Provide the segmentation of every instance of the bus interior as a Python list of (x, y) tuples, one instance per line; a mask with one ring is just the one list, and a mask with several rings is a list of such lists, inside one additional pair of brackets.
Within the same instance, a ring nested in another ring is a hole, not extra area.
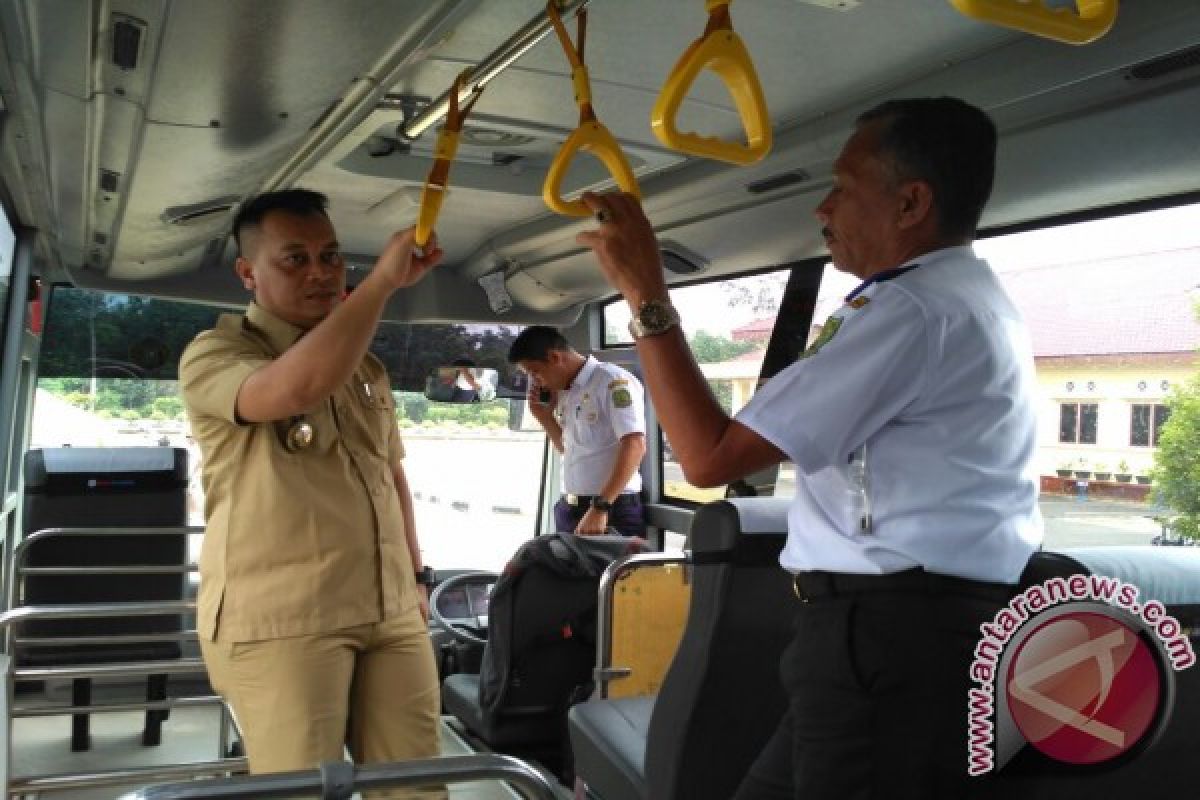
[[(413, 224), (435, 229), (445, 260), (419, 284), (392, 295), (372, 348), (390, 371), (424, 558), (441, 580), (431, 634), (445, 683), (443, 743), (451, 798), (721, 799), (768, 732), (738, 729), (776, 713), (754, 687), (772, 683), (789, 594), (784, 573), (768, 558), (748, 594), (712, 601), (740, 581), (709, 574), (689, 559), (760, 531), (781, 539), (796, 469), (789, 463), (718, 489), (690, 486), (647, 404), (647, 451), (641, 467), (648, 547), (601, 581), (597, 628), (573, 702), (609, 705), (590, 729), (563, 705), (529, 737), (470, 706), (488, 630), (488, 590), (518, 548), (552, 530), (562, 461), (525, 407), (525, 384), (504, 356), (525, 325), (558, 326), (577, 350), (639, 372), (627, 309), (575, 236), (596, 224), (577, 199), (584, 190), (636, 189), (660, 240), (665, 274), (693, 350), (716, 397), (731, 414), (807, 347), (856, 281), (831, 265), (814, 210), (831, 186), (831, 165), (862, 112), (889, 98), (952, 95), (985, 109), (1000, 130), (996, 178), (976, 242), (1029, 322), (1037, 356), (1045, 553), (1081, 564), (1129, 563), (1197, 644), (1200, 628), (1200, 551), (1179, 537), (1155, 489), (1156, 448), (1177, 392), (1195, 382), (1200, 322), (1200, 5), (1194, 0), (759, 0), (739, 3), (693, 0), (338, 0), (4, 0), (0, 5), (0, 200), (7, 223), (0, 246), (0, 480), (6, 691), (0, 771), (8, 797), (105, 797), (182, 779), (202, 798), (209, 779), (245, 773), (234, 722), (206, 682), (192, 616), (204, 522), (199, 458), (177, 390), (178, 357), (194, 336), (251, 299), (233, 269), (232, 215), (260, 192), (299, 186), (325, 193), (353, 288), (392, 234)], [(1077, 769), (1019, 758), (981, 785), (979, 797), (1190, 797), (1200, 782), (1189, 733), (1200, 731), (1200, 687), (1195, 668), (1177, 673), (1154, 745), (1108, 769)], [(84, 455), (101, 465), (125, 448), (155, 455), (179, 491), (159, 520), (144, 502), (54, 499), (54, 459)], [(119, 599), (152, 605), (157, 628), (64, 606), (84, 596), (32, 590), (115, 578), (131, 585), (154, 574), (157, 590)], [(458, 403), (438, 394), (438, 373), (466, 357), (493, 385), (484, 402)], [(36, 562), (34, 531), (66, 528), (65, 542), (103, 536), (75, 562)], [(676, 67), (707, 27), (735, 32), (744, 50), (718, 50), (695, 76)], [(725, 708), (736, 727), (691, 720), (687, 702)], [(732, 683), (686, 668), (723, 659), (739, 665)], [(613, 140), (578, 139), (591, 113)], [(727, 651), (728, 636), (755, 647)], [(131, 505), (148, 515), (121, 521)]]

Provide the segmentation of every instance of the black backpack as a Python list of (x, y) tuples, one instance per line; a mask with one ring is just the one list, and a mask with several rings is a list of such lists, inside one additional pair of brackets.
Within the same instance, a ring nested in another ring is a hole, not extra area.
[(565, 711), (572, 698), (589, 690), (596, 649), (597, 590), (602, 573), (615, 559), (649, 550), (645, 540), (620, 536), (577, 536), (567, 532), (534, 537), (517, 551), (492, 589), (489, 601), (489, 635), (480, 671), (480, 706), (486, 716), (514, 710), (523, 713)]

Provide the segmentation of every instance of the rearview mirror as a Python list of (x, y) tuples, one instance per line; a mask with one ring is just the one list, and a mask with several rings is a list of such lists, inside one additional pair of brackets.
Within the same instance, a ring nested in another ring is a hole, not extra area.
[(496, 369), (452, 365), (437, 367), (432, 370), (426, 380), (424, 395), (431, 401), (449, 403), (466, 403), (489, 402), (496, 398), (499, 375)]

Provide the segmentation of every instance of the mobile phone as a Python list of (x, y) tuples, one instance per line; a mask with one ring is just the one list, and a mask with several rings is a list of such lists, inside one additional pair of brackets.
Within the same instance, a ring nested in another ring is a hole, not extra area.
[(552, 400), (552, 391), (546, 388), (540, 388), (538, 391), (538, 402), (542, 405), (549, 405)]

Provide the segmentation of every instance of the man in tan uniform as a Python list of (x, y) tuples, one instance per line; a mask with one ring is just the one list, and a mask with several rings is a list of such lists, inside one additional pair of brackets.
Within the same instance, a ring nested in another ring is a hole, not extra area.
[(243, 733), (252, 772), (303, 770), (342, 756), (347, 731), (356, 763), (424, 758), (438, 754), (438, 680), (427, 628), (427, 592), (389, 381), (382, 363), (367, 351), (389, 296), (421, 279), (442, 257), (434, 239), (422, 257), (414, 254), (412, 229), (391, 236), (369, 275), (344, 300), (345, 268), (323, 195), (301, 189), (264, 194), (247, 202), (234, 220), (238, 276), (255, 297), (244, 316), (226, 315), (189, 345), (180, 361), (180, 383), (195, 437), (202, 450), (207, 529), (202, 556), (198, 622), (202, 651), (214, 687), (231, 703)]

